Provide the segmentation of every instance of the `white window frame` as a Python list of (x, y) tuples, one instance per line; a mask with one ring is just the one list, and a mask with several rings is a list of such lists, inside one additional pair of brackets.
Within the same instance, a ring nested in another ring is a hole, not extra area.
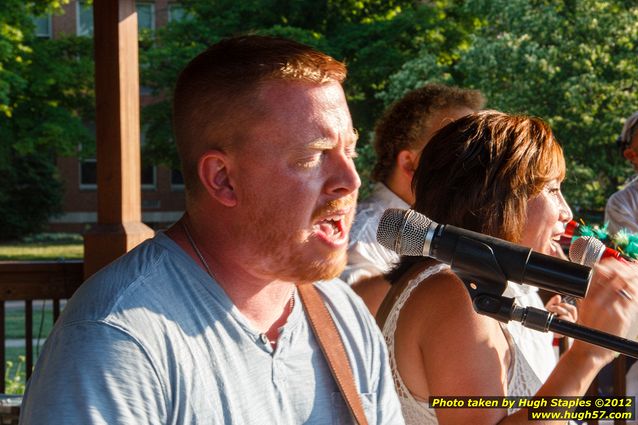
[[(82, 32), (81, 31), (81, 24), (80, 20), (81, 12), (83, 7), (82, 5), (82, 1), (78, 0), (76, 3), (76, 35), (81, 36), (92, 36), (94, 31), (94, 22), (92, 22), (92, 25), (90, 31)], [(93, 10), (93, 5), (86, 5), (86, 7), (91, 9), (91, 13)]]
[(156, 27), (155, 6), (155, 4), (150, 2), (136, 2), (136, 13), (138, 13), (138, 30), (139, 32), (142, 28), (139, 24), (139, 14), (138, 7), (141, 6), (150, 6), (151, 24), (150, 30), (154, 31)]
[(46, 18), (48, 22), (48, 34), (38, 33), (38, 28), (36, 24), (35, 33), (36, 37), (43, 38), (51, 39), (53, 31), (52, 30), (52, 15), (50, 14), (45, 14), (47, 15), (34, 17), (34, 25), (36, 20)]

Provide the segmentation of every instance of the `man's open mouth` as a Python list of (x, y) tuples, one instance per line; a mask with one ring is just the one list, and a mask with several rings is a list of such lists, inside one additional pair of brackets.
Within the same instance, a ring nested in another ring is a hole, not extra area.
[(344, 216), (335, 216), (327, 218), (318, 222), (316, 225), (322, 233), (331, 238), (336, 239), (340, 238), (344, 231)]

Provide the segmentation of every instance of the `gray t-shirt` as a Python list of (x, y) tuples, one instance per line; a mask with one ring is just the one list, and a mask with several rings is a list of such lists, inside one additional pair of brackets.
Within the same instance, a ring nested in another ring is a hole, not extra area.
[[(274, 350), (237, 310), (225, 293), (192, 259), (167, 236), (160, 233), (98, 273), (83, 284), (67, 305), (46, 343), (26, 390), (20, 420), (21, 425), (38, 424), (346, 424), (352, 420), (317, 343), (298, 299)], [(402, 424), (403, 420), (388, 364), (387, 351), (381, 334), (361, 300), (340, 280), (316, 283), (342, 336), (370, 424)]]

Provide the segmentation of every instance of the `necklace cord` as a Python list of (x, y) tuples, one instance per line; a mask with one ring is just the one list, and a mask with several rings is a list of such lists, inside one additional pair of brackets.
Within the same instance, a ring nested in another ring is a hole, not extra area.
[[(184, 219), (180, 221), (183, 228), (185, 234), (191, 246), (197, 255), (209, 275), (214, 281), (218, 282), (217, 278), (216, 278), (194, 240)], [(291, 292), (289, 304), (289, 314), (291, 313), (294, 307), (295, 298), (294, 296), (296, 287), (293, 285)]]
[(216, 282), (217, 280), (209, 266), (195, 242), (184, 219), (181, 222), (184, 231), (190, 244), (194, 250), (207, 272)]

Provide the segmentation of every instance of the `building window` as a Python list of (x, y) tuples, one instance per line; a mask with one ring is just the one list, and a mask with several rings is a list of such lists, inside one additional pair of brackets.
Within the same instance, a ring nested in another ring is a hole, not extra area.
[[(77, 35), (85, 35), (89, 36), (93, 35), (94, 24), (93, 21), (93, 6), (83, 1), (77, 1)], [(154, 4), (148, 3), (136, 3), (136, 8), (138, 20), (138, 30), (147, 29), (153, 30), (155, 27)]]
[(76, 12), (77, 18), (77, 35), (84, 36), (89, 36), (93, 35), (93, 30), (94, 26), (93, 19), (93, 9), (92, 5), (87, 3), (83, 1), (79, 1), (76, 3), (77, 7)]
[(52, 34), (51, 30), (52, 24), (52, 20), (51, 15), (43, 15), (45, 16), (33, 17), (33, 21), (35, 26), (35, 36), (42, 38), (51, 38)]
[(149, 3), (136, 3), (136, 8), (138, 19), (138, 31), (143, 29), (154, 30), (155, 26), (154, 5)]
[(170, 4), (168, 10), (169, 14), (168, 15), (168, 22), (174, 22), (181, 21), (190, 19), (190, 14), (182, 5), (178, 4)]
[(159, 200), (152, 200), (142, 199), (141, 203), (141, 207), (143, 210), (156, 209), (160, 209), (161, 207), (161, 201)]
[(149, 86), (142, 85), (139, 86), (140, 96), (152, 96), (154, 93), (153, 88)]
[[(93, 190), (97, 189), (97, 168), (96, 159), (85, 159), (80, 161), (80, 189), (86, 189)], [(141, 185), (142, 189), (156, 189), (156, 167), (152, 165), (141, 167)]]
[(179, 191), (184, 190), (184, 181), (182, 173), (178, 170), (171, 170), (171, 189), (174, 190)]
[(85, 159), (80, 161), (80, 189), (97, 189), (97, 176), (96, 159)]
[(147, 166), (142, 166), (141, 171), (141, 185), (143, 189), (156, 189), (156, 167), (152, 165)]

